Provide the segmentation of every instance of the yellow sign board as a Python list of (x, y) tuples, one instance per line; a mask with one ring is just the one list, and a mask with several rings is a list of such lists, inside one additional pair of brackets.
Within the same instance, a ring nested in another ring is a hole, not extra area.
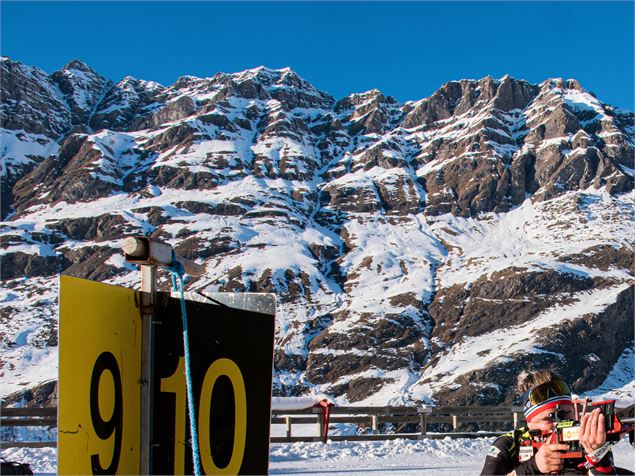
[(140, 435), (141, 315), (134, 290), (61, 275), (60, 282), (58, 424), (58, 474), (138, 474), (140, 470)]

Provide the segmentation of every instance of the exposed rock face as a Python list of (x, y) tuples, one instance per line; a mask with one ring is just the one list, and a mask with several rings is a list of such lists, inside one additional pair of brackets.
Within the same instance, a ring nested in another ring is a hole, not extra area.
[[(572, 80), (551, 79), (536, 85), (510, 78), (450, 81), (428, 98), (403, 104), (375, 89), (335, 101), (290, 70), (261, 68), (204, 78), (184, 76), (168, 87), (129, 77), (115, 84), (76, 60), (52, 74), (2, 58), (3, 181), (0, 250), (3, 293), (0, 318), (8, 330), (0, 341), (2, 371), (8, 376), (24, 332), (40, 332), (27, 343), (55, 352), (56, 281), (60, 273), (128, 285), (136, 280), (134, 268), (124, 263), (119, 252), (123, 236), (142, 233), (171, 243), (180, 255), (205, 265), (206, 275), (187, 284), (196, 291), (273, 292), (279, 296), (274, 382), (276, 394), (326, 393), (352, 403), (379, 397), (387, 402), (509, 403), (518, 370), (559, 365), (580, 392), (598, 386), (633, 340), (632, 333), (618, 332), (632, 308), (633, 254), (628, 218), (634, 214), (627, 192), (633, 191), (633, 115), (604, 104)], [(607, 350), (594, 342), (612, 342)]]
[(440, 290), (429, 308), (431, 317), (435, 322), (433, 336), (438, 337), (441, 342), (450, 344), (462, 336), (474, 336), (484, 334), (500, 327), (502, 323), (505, 327), (518, 325), (533, 319), (541, 312), (557, 303), (563, 304), (570, 300), (569, 296), (581, 291), (601, 286), (590, 278), (550, 271), (538, 273), (512, 267), (502, 272), (495, 272), (490, 276), (481, 276), (468, 287), (456, 285)]
[(11, 130), (21, 130), (28, 133), (39, 134), (52, 138), (56, 138), (68, 131), (71, 125), (71, 111), (65, 97), (57, 88), (53, 79), (43, 71), (3, 57), (1, 63), (2, 73), (1, 77), (2, 91), (2, 101), (0, 105), (2, 127)]
[(630, 287), (620, 293), (617, 298), (616, 302), (610, 305), (600, 314), (586, 316), (582, 319), (564, 322), (562, 326), (550, 328), (543, 330), (539, 337), (544, 349), (549, 352), (559, 352), (567, 356), (568, 365), (565, 372), (575, 392), (581, 392), (589, 388), (594, 388), (600, 385), (611, 370), (613, 363), (622, 355), (622, 350), (631, 344), (634, 338), (633, 317), (635, 310), (633, 303), (634, 288)]
[(165, 123), (170, 122), (178, 121), (191, 115), (196, 109), (196, 105), (193, 99), (188, 96), (182, 96), (177, 99), (169, 103), (154, 113), (147, 117), (140, 118), (138, 121), (134, 122), (131, 126), (134, 130), (140, 130), (159, 126)]
[(1, 83), (0, 98), (0, 123), (3, 130), (2, 135), (3, 151), (0, 172), (2, 179), (0, 183), (0, 211), (3, 218), (10, 212), (14, 198), (12, 190), (17, 180), (37, 166), (43, 159), (43, 155), (54, 152), (55, 148), (52, 144), (54, 139), (67, 132), (70, 127), (71, 113), (65, 99), (49, 76), (42, 70), (15, 62), (2, 56), (0, 79)]
[(131, 77), (126, 77), (108, 91), (91, 119), (90, 126), (95, 130), (103, 129), (124, 130), (134, 129), (135, 122), (146, 120), (139, 118), (139, 114), (149, 114), (154, 109), (158, 107), (158, 97), (165, 89), (159, 84), (136, 79)]
[(14, 393), (3, 397), (3, 403), (10, 407), (24, 405), (28, 407), (33, 407), (37, 408), (44, 407), (53, 407), (57, 406), (57, 381), (50, 381), (32, 388), (19, 392)]
[(47, 276), (59, 273), (63, 270), (65, 262), (54, 256), (42, 256), (18, 252), (6, 254), (2, 257), (2, 279), (7, 280), (24, 277)]
[(589, 315), (574, 321), (565, 321), (560, 325), (541, 330), (538, 335), (543, 354), (520, 356), (512, 362), (497, 367), (487, 368), (466, 374), (456, 381), (464, 386), (470, 382), (480, 382), (487, 389), (479, 394), (466, 389), (439, 392), (437, 398), (446, 404), (469, 405), (518, 404), (518, 396), (514, 389), (517, 375), (523, 370), (545, 368), (557, 369), (571, 384), (573, 392), (580, 394), (589, 389), (598, 387), (609, 373), (613, 365), (622, 353), (624, 348), (631, 346), (634, 338), (632, 320), (634, 310), (633, 303), (633, 287), (620, 292), (615, 302), (598, 315)]
[(607, 245), (597, 245), (584, 250), (580, 253), (559, 257), (560, 261), (581, 265), (606, 271), (613, 269), (623, 269), (630, 270), (631, 272), (635, 271), (633, 260), (634, 260), (633, 249), (623, 246), (619, 247)]
[(52, 74), (51, 78), (62, 92), (71, 111), (71, 126), (82, 128), (89, 124), (94, 110), (102, 100), (108, 90), (112, 87), (112, 83), (99, 75), (87, 65), (79, 61), (75, 60), (65, 65), (61, 71), (57, 71)]

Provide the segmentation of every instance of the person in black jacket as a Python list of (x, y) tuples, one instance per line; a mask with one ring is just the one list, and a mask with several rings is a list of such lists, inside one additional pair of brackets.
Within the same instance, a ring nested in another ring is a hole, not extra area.
[(565, 444), (543, 444), (536, 452), (531, 444), (521, 444), (534, 438), (529, 430), (553, 431), (556, 427), (555, 416), (556, 408), (560, 411), (559, 418), (563, 420), (574, 419), (573, 403), (569, 386), (559, 375), (549, 371), (539, 371), (532, 373), (524, 373), (519, 376), (519, 392), (523, 395), (524, 411), (527, 427), (518, 429), (498, 438), (489, 449), (481, 475), (508, 475), (573, 474), (598, 475), (616, 474), (610, 450), (610, 445), (606, 443), (605, 416), (597, 409), (582, 416), (580, 424), (580, 442), (585, 452), (585, 457), (576, 460), (560, 458), (561, 453), (570, 447)]

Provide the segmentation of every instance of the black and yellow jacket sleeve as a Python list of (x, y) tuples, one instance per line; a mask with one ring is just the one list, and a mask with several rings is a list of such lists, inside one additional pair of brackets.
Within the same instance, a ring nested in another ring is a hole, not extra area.
[(541, 474), (536, 465), (534, 456), (527, 460), (522, 462), (519, 461), (520, 443), (520, 438), (523, 434), (523, 430), (518, 430), (504, 435), (496, 439), (490, 448), (486, 457), (484, 466), (481, 472), (482, 476), (515, 474), (519, 476), (524, 475), (536, 475)]

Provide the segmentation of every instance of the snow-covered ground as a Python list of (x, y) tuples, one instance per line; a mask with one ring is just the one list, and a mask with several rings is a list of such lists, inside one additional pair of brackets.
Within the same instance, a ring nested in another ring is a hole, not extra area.
[[(317, 443), (273, 444), (270, 453), (270, 474), (292, 474), (315, 475), (327, 473), (331, 475), (408, 474), (429, 475), (479, 475), (482, 468), (486, 452), (494, 438), (454, 439), (447, 437), (442, 440), (398, 440), (374, 442), (331, 442), (327, 444)], [(624, 440), (614, 447), (616, 465), (635, 471), (635, 450)]]
[[(454, 439), (447, 437), (443, 439), (371, 441), (358, 442), (330, 441), (326, 444), (302, 442), (294, 443), (273, 443), (270, 447), (270, 474), (297, 474), (362, 475), (375, 474), (476, 475), (480, 473), (484, 456), (493, 438)], [(634, 349), (627, 349), (618, 361), (605, 381), (597, 388), (580, 396), (595, 400), (616, 399), (620, 408), (633, 404), (634, 385), (633, 370)], [(0, 451), (0, 457), (13, 461), (29, 463), (34, 471), (41, 474), (56, 472), (57, 457), (55, 448), (30, 449), (22, 448), (10, 448)], [(626, 437), (613, 448), (616, 465), (635, 472), (635, 449), (630, 446)], [(25, 428), (15, 428), (16, 434), (9, 438), (24, 441), (55, 440), (55, 433), (44, 429), (32, 430)], [(294, 425), (294, 436), (316, 436), (315, 423)], [(276, 408), (293, 408), (293, 404), (302, 405), (302, 399), (274, 399), (273, 403)], [(352, 434), (346, 424), (338, 424), (331, 427), (331, 434)], [(271, 436), (284, 436), (285, 425), (276, 424), (271, 427)], [(313, 404), (315, 399), (305, 397), (306, 402)]]
[[(494, 438), (458, 439), (448, 438), (441, 440), (408, 440), (402, 439), (387, 441), (357, 442), (299, 443), (271, 444), (269, 474), (336, 475), (396, 475), (400, 474), (439, 475), (476, 475), (480, 473), (486, 452)], [(0, 456), (12, 461), (28, 462), (36, 474), (55, 473), (56, 467), (56, 454), (53, 448), (40, 449), (7, 449), (0, 452)], [(627, 440), (623, 440), (613, 448), (615, 462), (617, 466), (635, 471), (635, 449), (630, 446)]]

